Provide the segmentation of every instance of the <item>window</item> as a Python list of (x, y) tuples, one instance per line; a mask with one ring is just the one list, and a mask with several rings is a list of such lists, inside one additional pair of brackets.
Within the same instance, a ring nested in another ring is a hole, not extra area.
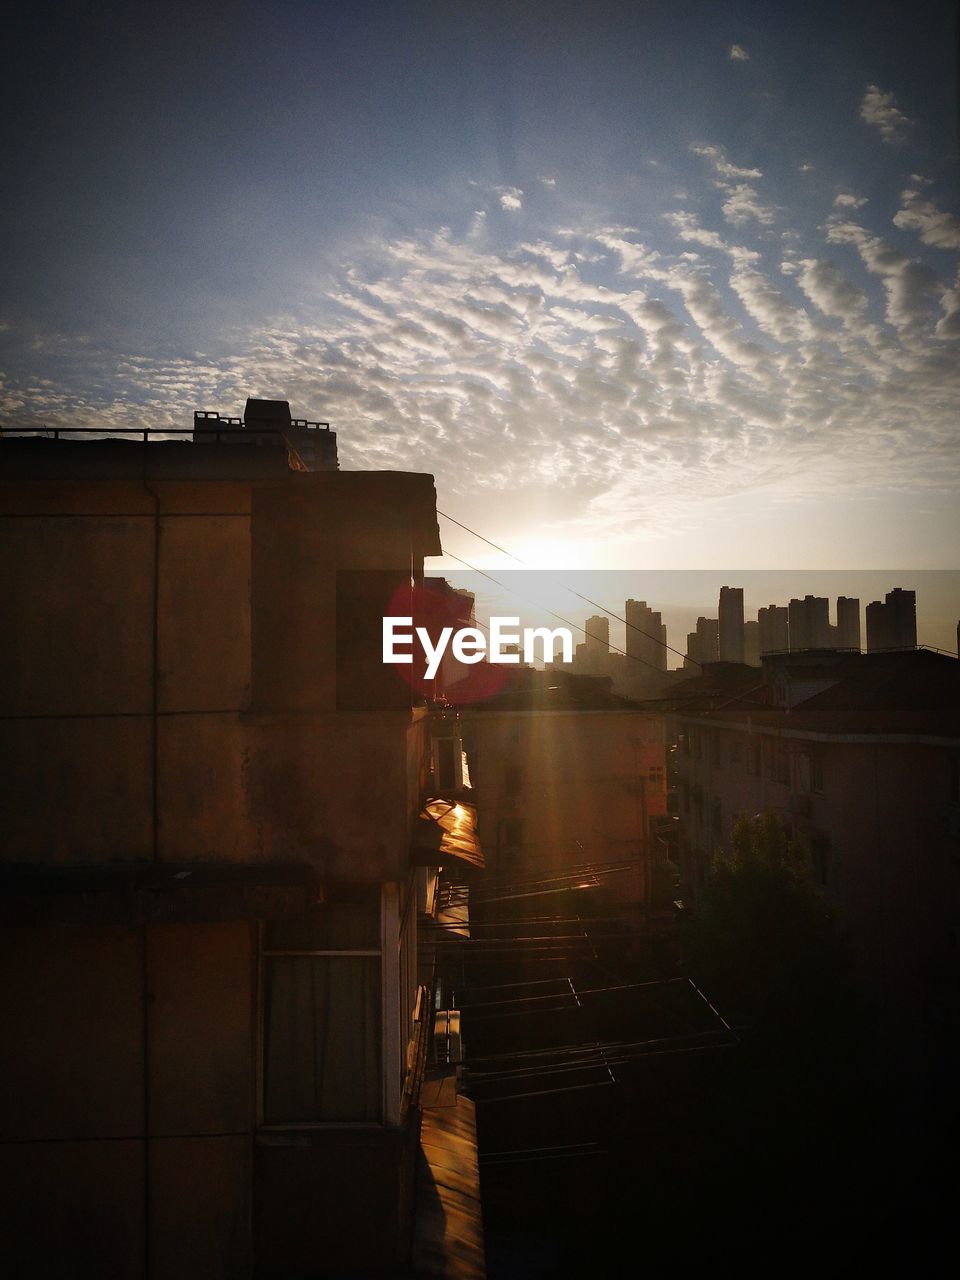
[(747, 749), (748, 772), (752, 775), (759, 777), (761, 772), (761, 749), (760, 744), (752, 744)]
[(739, 765), (743, 765), (744, 755), (744, 749), (743, 744), (740, 740), (735, 738), (731, 741), (730, 750), (730, 759), (732, 764)]
[(267, 923), (263, 938), (263, 1119), (268, 1124), (335, 1122), (380, 1122), (382, 1115), (381, 949), (379, 888), (339, 901), (322, 903), (304, 920)]
[(714, 797), (711, 808), (712, 834), (715, 839), (719, 841), (722, 837), (722, 806), (721, 801), (718, 797)]
[(722, 765), (722, 740), (720, 734), (716, 733), (711, 735), (712, 757), (712, 761), (713, 765), (718, 767)]

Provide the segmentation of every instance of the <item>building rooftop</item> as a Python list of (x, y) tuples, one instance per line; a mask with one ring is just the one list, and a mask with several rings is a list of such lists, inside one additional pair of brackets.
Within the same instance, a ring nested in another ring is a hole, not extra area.
[[(813, 654), (801, 655), (799, 661), (766, 662), (763, 672), (736, 664), (708, 664), (701, 675), (678, 684), (667, 697), (645, 704), (662, 712), (732, 721), (750, 720), (758, 726), (776, 723), (794, 730), (843, 734), (939, 736), (960, 740), (960, 660), (925, 649), (868, 654), (824, 654), (819, 662)], [(789, 707), (778, 703), (777, 689), (784, 684), (809, 684), (809, 693)]]

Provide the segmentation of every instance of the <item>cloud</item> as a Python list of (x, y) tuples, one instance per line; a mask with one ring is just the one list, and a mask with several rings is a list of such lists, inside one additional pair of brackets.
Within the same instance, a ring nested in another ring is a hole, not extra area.
[(733, 225), (741, 225), (753, 221), (766, 225), (773, 222), (775, 215), (774, 208), (762, 202), (755, 187), (750, 183), (763, 177), (761, 170), (739, 166), (729, 161), (723, 148), (715, 145), (691, 144), (691, 151), (708, 160), (717, 176), (715, 184), (727, 197), (722, 206), (725, 219)]
[(749, 60), (750, 55), (740, 44), (733, 44), (730, 48), (728, 56), (730, 60), (739, 61), (744, 61)]
[(909, 189), (902, 192), (901, 199), (902, 207), (892, 220), (898, 228), (918, 231), (923, 243), (943, 249), (960, 249), (960, 219), (948, 212), (940, 210), (932, 201), (922, 199), (918, 191)]
[(745, 183), (728, 188), (729, 193), (727, 199), (723, 202), (722, 209), (725, 219), (733, 225), (741, 226), (751, 221), (755, 221), (763, 225), (771, 225), (775, 219), (775, 208), (762, 202), (755, 188)]
[(854, 245), (869, 271), (881, 277), (887, 297), (886, 316), (889, 323), (902, 331), (919, 330), (930, 325), (930, 297), (943, 289), (935, 274), (924, 265), (908, 257), (858, 224), (842, 220), (839, 216), (833, 216), (827, 222), (827, 236), (832, 243)]
[(867, 306), (867, 298), (864, 292), (847, 280), (835, 265), (824, 259), (803, 259), (798, 263), (796, 277), (798, 285), (815, 306), (826, 316), (840, 319), (849, 324), (859, 326)]
[(807, 339), (813, 336), (813, 327), (809, 318), (803, 310), (790, 304), (780, 291), (758, 270), (749, 267), (736, 270), (730, 278), (730, 285), (760, 329), (781, 343)]
[(549, 188), (555, 188), (557, 185), (557, 177), (538, 175), (538, 181), (543, 185)]
[[(759, 195), (760, 171), (733, 164), (720, 146), (693, 148), (708, 164), (700, 185), (725, 206), (712, 223), (697, 211), (695, 182), (685, 206), (628, 226), (581, 211), (575, 225), (536, 224), (524, 205), (521, 188), (472, 185), (459, 222), (467, 232), (423, 228), (384, 239), (379, 229), (357, 234), (351, 248), (327, 263), (322, 295), (291, 296), (287, 313), (210, 337), (216, 357), (115, 349), (110, 343), (12, 331), (2, 336), (10, 364), (28, 371), (0, 382), (5, 426), (18, 422), (185, 425), (199, 406), (236, 414), (249, 394), (284, 394), (299, 413), (333, 420), (345, 468), (428, 470), (451, 500), (486, 501), (508, 487), (519, 505), (550, 488), (594, 526), (649, 509), (664, 521), (700, 511), (711, 496), (755, 492), (776, 477), (784, 492), (837, 493), (870, 483), (927, 486), (960, 483), (955, 437), (960, 371), (944, 345), (960, 340), (960, 278), (936, 272), (882, 238), (856, 196), (842, 190), (823, 228), (801, 232), (790, 225), (790, 210)], [(933, 247), (954, 247), (955, 221), (926, 199), (925, 185), (912, 179), (895, 224)]]
[(754, 168), (745, 168), (737, 166), (727, 160), (724, 149), (715, 145), (691, 144), (689, 149), (696, 154), (709, 160), (716, 173), (722, 178), (726, 179), (747, 180), (763, 178), (762, 172)]
[(908, 127), (914, 123), (896, 104), (894, 93), (884, 93), (875, 85), (868, 85), (860, 106), (860, 116), (863, 121), (878, 128), (882, 140), (888, 144), (893, 145), (904, 142)]
[(760, 255), (755, 251), (739, 245), (732, 245), (727, 242), (716, 232), (699, 226), (694, 215), (686, 211), (673, 211), (663, 215), (664, 220), (673, 227), (679, 239), (688, 243), (694, 243), (726, 253), (737, 262), (746, 263), (758, 260)]
[(858, 197), (850, 193), (845, 193), (841, 192), (835, 197), (833, 203), (835, 207), (857, 209), (862, 207), (868, 203), (867, 199), (863, 197)]

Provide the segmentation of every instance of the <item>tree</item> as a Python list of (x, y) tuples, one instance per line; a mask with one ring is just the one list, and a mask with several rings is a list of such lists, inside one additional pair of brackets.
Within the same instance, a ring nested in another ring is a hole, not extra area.
[(838, 932), (831, 911), (811, 877), (805, 848), (790, 840), (778, 816), (769, 812), (753, 817), (742, 815), (734, 825), (728, 849), (716, 857), (704, 898), (688, 927), (686, 953), (691, 970), (733, 1018), (749, 1022), (760, 1035), (780, 1036), (787, 1030), (802, 1032), (805, 1039), (835, 1036), (856, 1017), (856, 1004), (850, 988), (850, 958), (846, 944)]

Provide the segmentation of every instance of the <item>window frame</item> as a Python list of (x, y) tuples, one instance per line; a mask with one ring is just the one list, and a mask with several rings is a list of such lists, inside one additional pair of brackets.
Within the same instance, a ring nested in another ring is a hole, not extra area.
[[(399, 1059), (400, 1018), (399, 999), (399, 886), (388, 882), (379, 886), (379, 947), (277, 950), (266, 947), (266, 932), (269, 921), (257, 921), (255, 1008), (255, 1118), (257, 1133), (282, 1135), (303, 1132), (356, 1130), (379, 1132), (399, 1124), (402, 1083), (397, 1072), (386, 1067)], [(378, 958), (380, 1050), (379, 1058), (380, 1116), (379, 1120), (321, 1120), (270, 1121), (266, 1119), (265, 1095), (266, 1001), (266, 964), (271, 959), (286, 956), (328, 958)], [(391, 939), (389, 931), (391, 919), (395, 927)]]

